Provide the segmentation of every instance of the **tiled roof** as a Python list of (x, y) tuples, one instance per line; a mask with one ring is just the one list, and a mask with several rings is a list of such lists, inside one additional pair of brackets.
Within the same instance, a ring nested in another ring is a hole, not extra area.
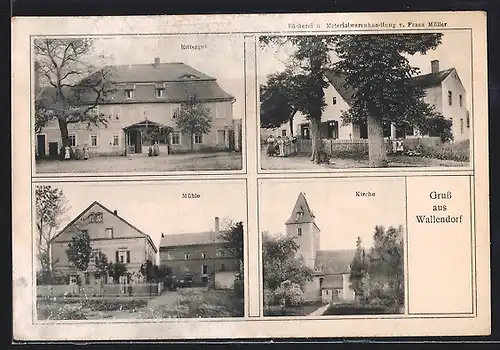
[(195, 245), (201, 245), (214, 244), (214, 238), (216, 243), (224, 242), (218, 238), (218, 234), (214, 231), (210, 231), (208, 232), (193, 233), (175, 234), (165, 234), (161, 239), (160, 244), (160, 248)]
[(323, 277), (323, 281), (321, 287), (321, 289), (330, 289), (343, 288), (343, 278), (342, 274), (336, 274), (332, 275), (326, 275)]
[[(327, 70), (323, 73), (327, 79), (339, 94), (349, 105), (352, 104), (353, 95), (354, 95), (357, 89), (346, 87), (346, 75), (331, 70)], [(414, 83), (424, 89), (430, 87), (439, 85), (451, 72), (455, 70), (455, 68), (451, 68), (446, 70), (440, 71), (436, 73), (431, 73), (414, 77), (412, 79)]]
[[(113, 80), (116, 84), (117, 91), (106, 98), (104, 103), (108, 103), (169, 102), (173, 103), (186, 101), (194, 97), (202, 101), (209, 101), (224, 100), (229, 101), (234, 99), (234, 97), (222, 89), (216, 81), (216, 79), (204, 74), (189, 66), (183, 63), (162, 63), (156, 68), (151, 64), (144, 64), (120, 66), (111, 66), (103, 68), (111, 71), (111, 75)], [(49, 87), (45, 87), (42, 93), (42, 98), (47, 101), (55, 96), (56, 88)], [(82, 95), (82, 101), (94, 101), (96, 96), (92, 93)], [(129, 88), (134, 88), (134, 97), (127, 100), (125, 90)], [(163, 97), (157, 97), (155, 89), (159, 87), (165, 88)]]
[(316, 256), (315, 267), (321, 269), (324, 274), (340, 274), (349, 272), (349, 267), (354, 257), (355, 250), (318, 250)]
[[(299, 193), (298, 197), (293, 210), (289, 218), (284, 224), (299, 223), (308, 223), (313, 222), (315, 217), (307, 202), (307, 201), (303, 193)], [(297, 215), (298, 211), (303, 212), (303, 216), (299, 218)]]

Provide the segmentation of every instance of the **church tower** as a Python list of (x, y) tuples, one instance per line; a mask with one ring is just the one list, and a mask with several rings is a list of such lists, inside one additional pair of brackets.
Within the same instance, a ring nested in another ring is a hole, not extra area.
[(304, 194), (300, 192), (292, 212), (289, 218), (285, 223), (287, 236), (294, 237), (296, 242), (299, 246), (298, 252), (303, 256), (305, 264), (313, 270), (315, 266), (316, 254), (320, 247), (320, 231), (315, 222), (315, 217), (308, 204)]

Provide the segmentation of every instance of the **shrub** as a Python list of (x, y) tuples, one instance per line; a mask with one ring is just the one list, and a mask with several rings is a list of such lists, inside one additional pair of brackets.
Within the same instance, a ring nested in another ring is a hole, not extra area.
[(239, 298), (243, 298), (244, 296), (244, 281), (242, 280), (235, 280), (234, 283), (234, 292), (235, 296)]
[(288, 280), (282, 282), (280, 286), (276, 289), (274, 293), (276, 297), (282, 305), (287, 306), (298, 306), (304, 303), (303, 292), (299, 285)]
[(451, 143), (443, 143), (437, 146), (431, 145), (422, 145), (419, 148), (420, 153), (424, 156), (437, 159), (444, 160), (449, 160), (460, 161), (464, 162), (469, 161), (470, 157), (470, 144), (469, 140), (459, 142)]

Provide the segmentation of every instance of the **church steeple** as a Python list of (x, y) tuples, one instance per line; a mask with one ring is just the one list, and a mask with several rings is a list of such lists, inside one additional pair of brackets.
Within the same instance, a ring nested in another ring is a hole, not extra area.
[(314, 214), (310, 208), (308, 204), (304, 194), (301, 192), (298, 197), (296, 201), (295, 205), (289, 218), (285, 223), (286, 225), (290, 224), (307, 223), (313, 223), (315, 218)]
[(294, 238), (299, 247), (297, 254), (301, 254), (307, 267), (313, 268), (315, 267), (316, 253), (320, 246), (320, 231), (315, 222), (315, 218), (314, 214), (309, 206), (304, 194), (301, 192), (298, 196), (295, 205), (289, 218), (285, 223), (287, 236)]

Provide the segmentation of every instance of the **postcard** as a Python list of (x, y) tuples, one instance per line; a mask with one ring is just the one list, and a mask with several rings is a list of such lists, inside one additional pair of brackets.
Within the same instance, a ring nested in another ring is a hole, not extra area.
[(14, 339), (20, 341), (236, 339), (320, 338), (489, 335), (491, 331), (490, 290), (486, 15), (481, 12), (403, 12), (399, 13), (353, 13), (111, 17), (14, 18), (12, 24), (12, 132), (13, 218), (12, 235)]

